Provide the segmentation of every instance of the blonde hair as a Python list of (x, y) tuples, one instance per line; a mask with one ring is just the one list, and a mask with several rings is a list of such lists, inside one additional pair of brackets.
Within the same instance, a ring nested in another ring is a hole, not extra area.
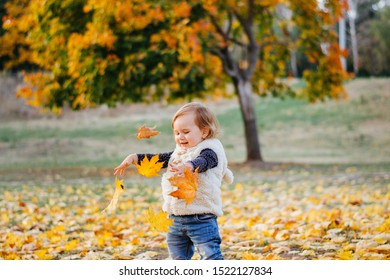
[(192, 102), (185, 105), (178, 110), (175, 114), (172, 119), (172, 128), (177, 118), (188, 113), (193, 112), (195, 113), (195, 124), (201, 129), (205, 129), (205, 128), (209, 130), (209, 132), (205, 139), (214, 138), (219, 134), (220, 130), (219, 124), (213, 112), (201, 103), (197, 102)]

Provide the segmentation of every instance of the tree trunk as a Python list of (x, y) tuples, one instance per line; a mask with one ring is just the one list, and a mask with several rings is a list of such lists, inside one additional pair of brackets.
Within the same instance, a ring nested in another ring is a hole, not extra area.
[[(226, 73), (232, 79), (239, 102), (244, 124), (247, 156), (247, 161), (259, 161), (264, 162), (260, 150), (260, 145), (256, 122), (256, 118), (254, 109), (253, 94), (251, 80), (254, 72), (256, 68), (260, 49), (257, 43), (253, 24), (255, 12), (254, 5), (254, 0), (248, 0), (248, 13), (244, 16), (240, 15), (236, 9), (232, 9), (229, 13), (228, 23), (226, 29), (221, 28), (214, 17), (210, 15), (211, 22), (215, 27), (227, 44), (219, 49), (212, 50), (211, 53), (219, 57)], [(233, 14), (241, 25), (248, 41), (246, 44), (235, 39), (236, 44), (245, 49), (245, 57), (238, 58), (234, 56), (233, 51), (227, 47), (231, 37), (231, 27), (233, 23)], [(240, 64), (239, 60), (244, 63)]]
[(252, 86), (250, 82), (242, 79), (234, 79), (233, 81), (237, 95), (239, 98), (240, 107), (244, 123), (247, 157), (247, 161), (263, 161), (263, 158), (261, 154), (260, 145), (257, 127), (256, 120), (256, 116), (254, 110), (254, 103), (253, 99)]
[(291, 50), (290, 52), (291, 56), (291, 61), (290, 61), (292, 73), (292, 76), (296, 78), (297, 76), (298, 78), (298, 74), (297, 57), (296, 52), (295, 50)]
[(348, 16), (349, 24), (350, 28), (351, 46), (352, 50), (353, 66), (354, 72), (357, 76), (359, 69), (359, 64), (358, 45), (356, 31), (356, 27), (355, 22), (357, 10), (356, 3), (356, 1), (349, 0), (348, 2), (350, 10)]
[[(341, 49), (346, 49), (346, 26), (345, 19), (343, 16), (339, 21), (339, 45)], [(340, 59), (344, 70), (346, 70), (347, 69), (346, 58), (342, 56)]]

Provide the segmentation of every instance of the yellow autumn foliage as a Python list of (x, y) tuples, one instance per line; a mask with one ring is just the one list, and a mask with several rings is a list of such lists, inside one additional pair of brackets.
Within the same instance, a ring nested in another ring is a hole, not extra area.
[[(226, 259), (343, 259), (364, 260), (375, 259), (390, 260), (390, 242), (388, 209), (389, 205), (388, 196), (390, 186), (385, 183), (368, 182), (363, 185), (352, 185), (348, 183), (341, 185), (302, 181), (295, 182), (280, 181), (272, 183), (264, 182), (253, 183), (239, 182), (231, 188), (224, 188), (222, 192), (225, 214), (218, 219), (222, 242), (222, 251)], [(118, 203), (120, 207), (115, 215), (101, 215), (101, 211), (107, 204), (106, 197), (112, 197), (112, 185), (60, 185), (48, 190), (47, 186), (29, 186), (8, 188), (0, 191), (0, 244), (0, 259), (134, 259), (147, 257), (163, 259), (167, 257), (165, 235), (171, 221), (163, 211), (157, 212), (152, 210), (161, 206), (161, 190), (159, 185), (149, 184), (137, 184), (129, 182), (123, 197)]]
[(140, 175), (142, 175), (148, 178), (152, 177), (159, 176), (158, 172), (159, 172), (163, 165), (163, 162), (157, 162), (159, 161), (159, 157), (160, 156), (156, 155), (149, 160), (145, 155), (145, 157), (138, 166), (138, 164), (137, 163), (136, 167)]
[(150, 206), (147, 213), (147, 218), (146, 218), (150, 225), (153, 229), (159, 232), (169, 232), (169, 226), (173, 225), (173, 220), (169, 218), (168, 219), (167, 213), (162, 211), (156, 212), (155, 213), (152, 207), (153, 206)]

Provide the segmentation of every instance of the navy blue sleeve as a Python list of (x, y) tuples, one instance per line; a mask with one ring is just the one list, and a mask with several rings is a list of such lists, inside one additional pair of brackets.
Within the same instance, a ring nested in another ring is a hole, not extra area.
[(208, 148), (201, 151), (200, 155), (196, 158), (194, 160), (190, 161), (194, 168), (194, 169), (199, 168), (198, 172), (201, 173), (206, 171), (209, 169), (216, 167), (218, 164), (218, 158), (216, 153), (211, 149), (208, 149)]
[[(171, 152), (157, 154), (159, 157), (158, 163), (159, 162), (163, 162), (163, 164), (162, 168), (167, 168), (170, 158), (173, 152), (173, 151)], [(145, 157), (145, 155), (148, 159), (149, 161), (153, 156), (157, 155), (155, 154), (137, 154), (138, 160), (138, 164), (140, 164), (140, 163)]]

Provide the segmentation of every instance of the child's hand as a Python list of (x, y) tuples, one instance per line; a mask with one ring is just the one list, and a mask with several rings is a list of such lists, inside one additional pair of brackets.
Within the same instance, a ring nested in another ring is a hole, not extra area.
[(132, 164), (133, 164), (137, 163), (138, 159), (138, 156), (135, 154), (130, 154), (130, 155), (126, 157), (120, 165), (115, 168), (114, 169), (114, 175), (117, 176), (119, 175), (120, 176), (124, 174), (126, 168)]
[(189, 170), (193, 171), (193, 166), (190, 162), (186, 162), (188, 163), (177, 165), (170, 165), (170, 170), (168, 171), (176, 173), (180, 176), (184, 176), (184, 169), (191, 169)]

